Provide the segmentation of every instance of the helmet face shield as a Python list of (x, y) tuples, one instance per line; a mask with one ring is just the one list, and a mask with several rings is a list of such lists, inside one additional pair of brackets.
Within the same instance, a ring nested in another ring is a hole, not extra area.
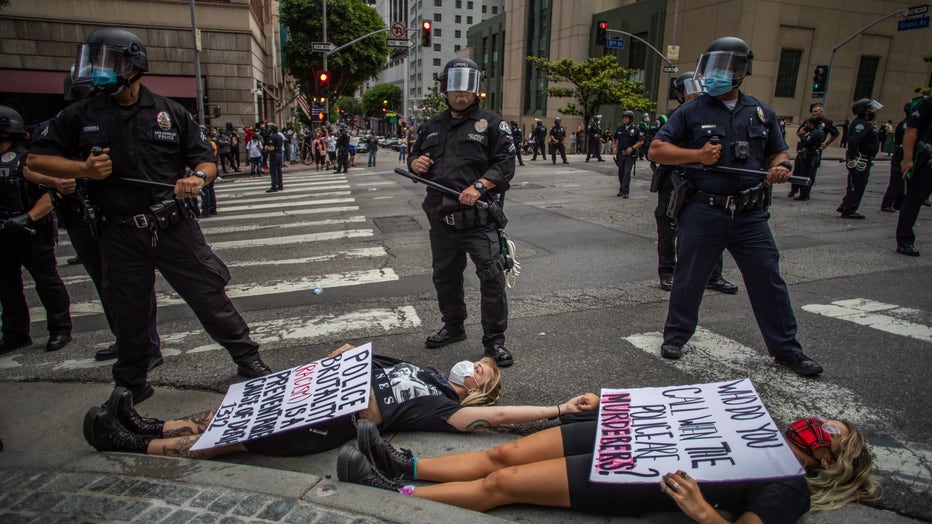
[(479, 93), (480, 76), (480, 72), (474, 69), (463, 67), (457, 67), (449, 69), (446, 73), (446, 81), (444, 92), (471, 92), (477, 94)]
[(704, 88), (701, 83), (694, 78), (689, 78), (682, 81), (684, 96), (688, 96), (696, 94), (700, 94), (704, 92)]
[(883, 108), (883, 105), (875, 100), (871, 100), (867, 107), (869, 111), (876, 112)]
[(744, 53), (739, 53), (728, 51), (710, 51), (702, 54), (698, 62), (695, 75), (704, 78), (714, 71), (721, 72), (731, 73), (733, 80), (742, 80), (746, 75), (748, 71), (748, 56)]
[(115, 46), (103, 44), (83, 44), (78, 47), (72, 80), (76, 84), (88, 82), (99, 88), (115, 87), (123, 76), (128, 74), (134, 69), (131, 61), (127, 60), (125, 49), (121, 46)]

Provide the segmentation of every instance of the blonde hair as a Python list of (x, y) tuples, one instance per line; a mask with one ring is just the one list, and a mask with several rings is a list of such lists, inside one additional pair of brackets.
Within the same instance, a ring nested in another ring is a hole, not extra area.
[(490, 374), (486, 381), (475, 391), (467, 395), (461, 402), (461, 406), (485, 406), (495, 404), (501, 396), (502, 382), (501, 384), (502, 375), (494, 360), (489, 357), (484, 357), (479, 361), (489, 367)]
[(867, 446), (864, 436), (855, 424), (846, 420), (841, 420), (847, 427), (850, 433), (842, 441), (834, 465), (826, 469), (820, 469), (812, 476), (806, 477), (811, 494), (811, 512), (838, 509), (849, 504), (879, 499), (881, 492), (880, 486), (872, 475), (872, 456)]

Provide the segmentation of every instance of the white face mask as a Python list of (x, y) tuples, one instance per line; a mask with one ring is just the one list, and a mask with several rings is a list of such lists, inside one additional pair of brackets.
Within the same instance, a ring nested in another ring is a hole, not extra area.
[(471, 361), (465, 360), (457, 363), (451, 368), (449, 379), (452, 383), (464, 386), (465, 388), (465, 379), (468, 377), (475, 377), (475, 364)]

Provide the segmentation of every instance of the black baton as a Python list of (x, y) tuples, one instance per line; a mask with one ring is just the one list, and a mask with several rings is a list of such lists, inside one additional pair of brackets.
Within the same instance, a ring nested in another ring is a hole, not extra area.
[[(395, 173), (408, 178), (417, 183), (421, 183), (439, 191), (455, 197), (459, 197), (460, 193), (455, 190), (433, 181), (422, 178), (401, 168), (394, 168)], [(479, 200), (474, 204), (478, 207), (483, 208), (489, 207), (489, 203), (481, 200)]]
[[(716, 171), (731, 174), (754, 176), (762, 179), (767, 177), (767, 171), (713, 165), (709, 166), (699, 163), (689, 163), (685, 164), (680, 164), (679, 167), (704, 171)], [(805, 186), (811, 185), (811, 179), (806, 177), (790, 175), (788, 182), (795, 184)]]
[[(148, 186), (175, 189), (175, 184), (153, 181), (143, 179), (119, 177), (108, 177), (107, 180), (117, 183), (121, 183), (131, 185)], [(91, 154), (95, 155), (99, 155), (103, 153), (103, 149), (98, 146), (94, 146), (91, 150)], [(203, 189), (199, 191), (200, 195), (204, 196), (204, 191)]]

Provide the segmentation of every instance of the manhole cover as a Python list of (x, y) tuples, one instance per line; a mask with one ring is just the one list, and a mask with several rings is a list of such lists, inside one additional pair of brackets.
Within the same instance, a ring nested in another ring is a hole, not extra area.
[(382, 233), (390, 233), (412, 231), (416, 231), (422, 229), (419, 223), (413, 218), (409, 216), (394, 216), (390, 217), (385, 217), (375, 218), (373, 221)]

